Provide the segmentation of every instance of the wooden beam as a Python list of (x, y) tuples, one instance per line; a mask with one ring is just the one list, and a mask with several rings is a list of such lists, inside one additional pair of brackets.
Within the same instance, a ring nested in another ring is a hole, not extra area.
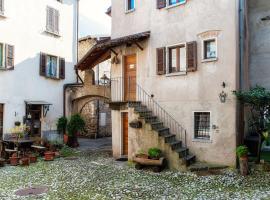
[(143, 48), (139, 43), (135, 42), (136, 46), (142, 51), (145, 50)]
[(110, 49), (111, 53), (112, 51), (117, 57), (118, 53), (111, 48)]

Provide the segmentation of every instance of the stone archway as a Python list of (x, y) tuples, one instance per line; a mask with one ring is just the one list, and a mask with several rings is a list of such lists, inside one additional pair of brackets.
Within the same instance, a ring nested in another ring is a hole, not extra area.
[(107, 137), (111, 136), (111, 111), (109, 107), (108, 100), (103, 98), (95, 97), (90, 97), (92, 98), (88, 98), (85, 102), (85, 99), (79, 111), (79, 112), (84, 119), (86, 123), (85, 131), (80, 135), (83, 137), (92, 138)]

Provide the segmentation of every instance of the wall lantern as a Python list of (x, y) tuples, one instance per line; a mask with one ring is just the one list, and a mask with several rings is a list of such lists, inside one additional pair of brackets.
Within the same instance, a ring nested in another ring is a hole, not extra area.
[(101, 84), (104, 85), (104, 86), (109, 84), (110, 80), (106, 75), (105, 73), (100, 79), (101, 79)]
[(227, 95), (223, 90), (219, 95), (219, 96), (221, 103), (225, 103), (226, 101)]

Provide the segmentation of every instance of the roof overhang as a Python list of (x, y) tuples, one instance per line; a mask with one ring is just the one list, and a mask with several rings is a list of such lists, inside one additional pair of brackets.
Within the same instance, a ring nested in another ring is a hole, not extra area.
[(52, 104), (45, 101), (26, 101), (24, 102), (28, 105), (52, 105)]
[(99, 42), (90, 49), (84, 57), (80, 60), (76, 66), (77, 69), (82, 70), (90, 69), (94, 67), (100, 63), (111, 58), (111, 52), (114, 47), (120, 46), (126, 44), (132, 44), (134, 43), (142, 49), (138, 44), (138, 42), (140, 42), (149, 38), (150, 36), (150, 31), (146, 31), (148, 32), (144, 32), (131, 35), (114, 39), (104, 40), (99, 41)]

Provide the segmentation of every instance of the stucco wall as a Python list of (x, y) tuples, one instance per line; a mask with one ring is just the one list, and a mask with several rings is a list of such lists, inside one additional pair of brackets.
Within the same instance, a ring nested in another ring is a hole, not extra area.
[[(112, 9), (112, 38), (118, 37), (144, 31), (151, 30), (151, 36), (149, 40), (140, 44), (144, 47), (143, 52), (134, 46), (131, 48), (121, 47), (116, 49), (120, 56), (137, 53), (137, 81), (144, 88), (148, 94), (153, 94), (155, 99), (187, 130), (187, 142), (191, 152), (197, 156), (198, 160), (221, 164), (231, 165), (235, 165), (236, 111), (236, 101), (231, 91), (238, 89), (237, 78), (238, 73), (237, 58), (238, 47), (237, 28), (237, 1), (203, 0), (193, 0), (183, 5), (168, 9), (164, 9), (160, 10), (156, 9), (156, 1), (136, 1), (136, 8), (135, 12), (125, 14), (123, 1), (112, 0)], [(156, 75), (156, 48), (191, 41), (197, 41), (198, 47), (198, 70), (195, 72), (191, 72), (186, 75), (169, 77)], [(211, 129), (211, 140), (207, 142), (198, 141), (194, 141), (193, 111), (211, 111), (211, 126), (216, 125), (218, 129)], [(214, 62), (202, 62), (202, 39), (214, 34), (217, 38), (218, 46), (218, 60)], [(112, 65), (112, 77), (118, 77), (123, 75), (123, 59), (120, 65)], [(223, 89), (228, 95), (226, 103), (220, 103), (219, 96)], [(221, 88), (222, 82), (226, 82), (226, 89)], [(119, 130), (112, 136), (119, 134)]]
[(270, 41), (269, 37), (270, 33), (270, 20), (261, 21), (263, 20), (261, 19), (270, 16), (270, 4), (269, 0), (248, 0), (249, 12), (249, 24), (250, 46), (249, 50), (250, 62), (250, 77), (251, 85), (254, 86), (257, 84), (270, 89), (270, 72), (269, 68), (270, 64)]
[[(62, 4), (54, 0), (29, 0), (25, 1), (17, 0), (9, 0), (5, 2), (5, 18), (0, 18), (0, 42), (10, 44), (15, 46), (15, 70), (9, 71), (0, 71), (0, 103), (5, 104), (4, 123), (4, 133), (9, 132), (14, 125), (14, 121), (22, 121), (25, 114), (25, 100), (38, 101), (46, 101), (52, 104), (42, 127), (43, 129), (55, 129), (55, 119), (63, 115), (63, 85), (66, 83), (72, 83), (76, 81), (74, 70), (74, 66), (76, 62), (76, 0), (64, 0)], [(65, 58), (66, 64), (66, 76), (65, 80), (55, 80), (44, 78), (39, 75), (40, 57), (40, 52), (42, 52)], [(46, 9), (47, 5), (59, 10), (60, 14), (59, 27), (60, 33), (60, 37), (56, 37), (45, 33), (46, 23)], [(52, 125), (48, 126), (47, 123)]]

